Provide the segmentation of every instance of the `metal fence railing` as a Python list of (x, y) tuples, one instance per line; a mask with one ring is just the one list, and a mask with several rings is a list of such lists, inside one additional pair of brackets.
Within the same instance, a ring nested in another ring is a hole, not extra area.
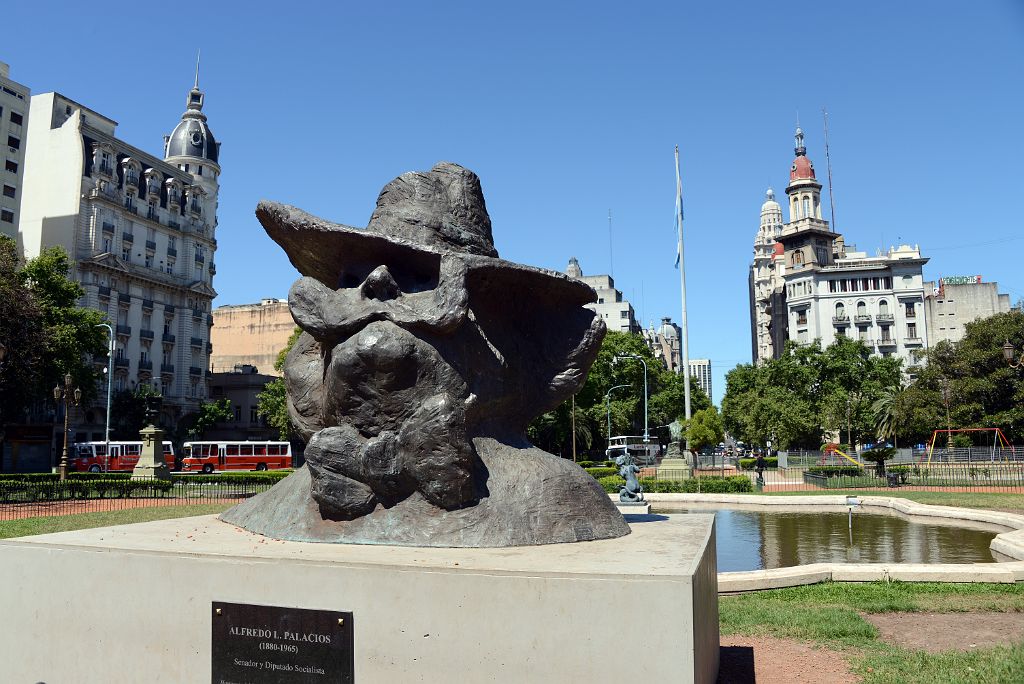
[(215, 475), (176, 477), (170, 481), (155, 479), (106, 478), (72, 479), (58, 481), (39, 479), (0, 479), (0, 520), (11, 520), (31, 517), (67, 515), (88, 512), (103, 512), (143, 507), (188, 505), (210, 503), (232, 503), (240, 501), (267, 490), (278, 480), (273, 478), (224, 478)]

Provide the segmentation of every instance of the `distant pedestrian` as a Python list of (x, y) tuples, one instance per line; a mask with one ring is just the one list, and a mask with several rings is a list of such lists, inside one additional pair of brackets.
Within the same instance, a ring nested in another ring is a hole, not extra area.
[(762, 452), (758, 452), (755, 462), (755, 470), (757, 474), (757, 481), (762, 487), (765, 483), (763, 473), (767, 466), (767, 463)]

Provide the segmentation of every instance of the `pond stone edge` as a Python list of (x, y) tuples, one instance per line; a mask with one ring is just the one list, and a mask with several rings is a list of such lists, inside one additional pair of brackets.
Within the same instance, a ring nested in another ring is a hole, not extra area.
[[(1014, 560), (992, 563), (946, 564), (895, 563), (818, 563), (777, 569), (718, 573), (718, 590), (720, 594), (782, 588), (830, 581), (841, 582), (899, 581), (906, 582), (1013, 583), (1024, 580), (1024, 516), (1005, 512), (925, 504), (898, 497), (857, 496), (861, 508), (887, 508), (907, 516), (981, 523), (998, 526), (1007, 530), (996, 535), (990, 545), (991, 551)], [(847, 509), (847, 495), (791, 496), (768, 497), (738, 494), (683, 494), (651, 493), (644, 496), (651, 503), (735, 504), (768, 510), (774, 507), (807, 508), (817, 512), (830, 510), (841, 512)]]

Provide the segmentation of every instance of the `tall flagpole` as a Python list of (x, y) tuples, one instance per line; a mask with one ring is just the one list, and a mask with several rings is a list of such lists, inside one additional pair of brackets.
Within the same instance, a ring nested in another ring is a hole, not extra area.
[[(675, 145), (675, 154), (677, 193), (676, 207), (677, 211), (677, 257), (680, 276), (681, 304), (682, 365), (684, 377), (685, 409), (685, 418), (688, 422), (691, 418), (690, 381), (688, 346), (688, 330), (686, 300), (685, 267), (683, 240), (683, 209), (678, 145)], [(685, 444), (688, 452), (690, 448), (688, 437)]]

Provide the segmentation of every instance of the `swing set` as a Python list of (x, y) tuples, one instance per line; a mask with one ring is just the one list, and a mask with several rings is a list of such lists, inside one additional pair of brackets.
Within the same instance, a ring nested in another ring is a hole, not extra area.
[[(926, 453), (921, 456), (918, 463), (924, 463), (927, 456), (927, 465), (931, 464), (936, 442), (939, 435), (944, 434), (949, 435), (950, 440), (954, 434), (976, 432), (993, 432), (992, 448), (993, 452), (998, 448), (1002, 451), (1008, 449), (1015, 457), (1015, 450), (1013, 446), (1007, 439), (999, 427), (987, 428), (938, 429), (933, 431), (933, 435)], [(1008, 462), (1010, 461), (1004, 454), (1003, 459)]]

